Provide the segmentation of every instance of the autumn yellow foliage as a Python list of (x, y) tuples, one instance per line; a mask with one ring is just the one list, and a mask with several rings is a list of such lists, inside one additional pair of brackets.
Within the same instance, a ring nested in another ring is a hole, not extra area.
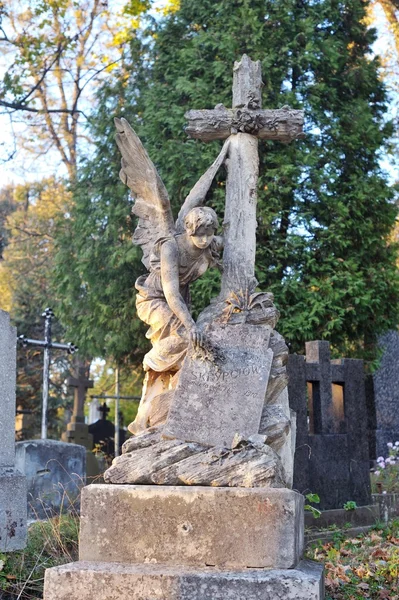
[(65, 210), (70, 200), (70, 196), (63, 184), (52, 177), (42, 181), (22, 185), (12, 186), (12, 198), (14, 210), (8, 216), (3, 224), (6, 234), (7, 240), (0, 265), (0, 308), (9, 312), (13, 309), (15, 296), (21, 288), (29, 281), (33, 293), (47, 293), (49, 274), (51, 269), (54, 249), (54, 231), (57, 219)]

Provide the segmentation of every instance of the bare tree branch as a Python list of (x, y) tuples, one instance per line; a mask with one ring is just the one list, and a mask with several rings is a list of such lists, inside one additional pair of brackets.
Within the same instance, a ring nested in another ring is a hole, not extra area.
[(54, 109), (48, 109), (50, 108), (45, 109), (35, 108), (27, 106), (22, 103), (18, 102), (8, 102), (0, 99), (0, 106), (11, 109), (17, 111), (22, 111), (35, 113), (39, 114), (52, 113), (66, 113), (71, 114), (78, 113), (83, 115), (87, 119), (88, 119), (87, 115), (82, 110), (78, 109), (72, 110), (74, 109), (60, 109), (62, 108)]

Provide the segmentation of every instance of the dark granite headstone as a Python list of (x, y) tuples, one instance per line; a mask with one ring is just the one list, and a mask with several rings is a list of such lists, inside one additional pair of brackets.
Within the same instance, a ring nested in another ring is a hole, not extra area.
[(370, 444), (370, 457), (374, 459), (380, 456), (387, 456), (388, 452), (387, 443), (392, 442), (394, 443), (399, 440), (399, 331), (389, 331), (380, 338), (379, 343), (383, 352), (379, 367), (368, 381), (367, 399), (369, 414)]
[(351, 359), (330, 360), (329, 342), (325, 341), (315, 341), (306, 343), (306, 356), (290, 355), (288, 360), (289, 390), (290, 407), (297, 413), (297, 430), (294, 472), (294, 488), (302, 493), (317, 493), (321, 498), (320, 509), (342, 508), (344, 503), (350, 500), (355, 501), (359, 506), (369, 504), (371, 500), (369, 468), (367, 414), (366, 405), (363, 361)]
[[(115, 453), (114, 441), (115, 435), (115, 427), (113, 423), (106, 419), (103, 418), (89, 425), (88, 430), (91, 435), (93, 435), (93, 442), (94, 448), (99, 448), (106, 456), (114, 457)], [(124, 443), (126, 436), (125, 430), (120, 429), (120, 447)]]

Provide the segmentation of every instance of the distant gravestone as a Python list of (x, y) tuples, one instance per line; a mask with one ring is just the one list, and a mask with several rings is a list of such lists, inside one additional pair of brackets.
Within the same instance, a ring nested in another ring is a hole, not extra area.
[(27, 522), (26, 495), (26, 479), (15, 464), (15, 425), (16, 403), (15, 389), (16, 385), (16, 348), (17, 340), (16, 329), (10, 325), (10, 319), (8, 313), (0, 310), (0, 548), (0, 552), (12, 551), (24, 548), (26, 544)]
[(368, 380), (368, 400), (371, 458), (375, 459), (379, 456), (387, 456), (388, 452), (387, 443), (399, 441), (399, 331), (390, 331), (379, 338), (379, 345), (382, 351), (382, 355), (378, 369)]
[(230, 447), (236, 434), (247, 437), (258, 433), (273, 356), (273, 352), (268, 347), (271, 330), (246, 324), (231, 326), (213, 324), (206, 332), (208, 342), (214, 350), (214, 354), (208, 359), (192, 354), (186, 358), (173, 399), (164, 431), (164, 436), (195, 442), (211, 446)]
[[(16, 466), (26, 475), (28, 490), (27, 503), (29, 519), (34, 520), (43, 519), (59, 515), (61, 510), (67, 510), (78, 506), (80, 490), (85, 485), (86, 477), (86, 450), (83, 446), (52, 440), (31, 440), (16, 443)], [(26, 511), (26, 495), (24, 501)]]
[(88, 431), (88, 427), (85, 422), (84, 407), (87, 390), (94, 387), (94, 383), (86, 377), (86, 367), (79, 367), (77, 377), (69, 377), (66, 384), (74, 390), (74, 402), (73, 411), (70, 423), (67, 426), (67, 431), (63, 433), (62, 437), (63, 441), (74, 443), (85, 446), (90, 451), (93, 447), (93, 440), (91, 435)]
[(80, 445), (86, 447), (86, 466), (87, 476), (91, 478), (99, 477), (100, 469), (97, 459), (93, 453), (93, 437), (89, 430), (89, 426), (85, 423), (84, 408), (87, 390), (94, 387), (93, 381), (89, 380), (86, 375), (86, 367), (79, 366), (77, 370), (77, 377), (69, 377), (66, 384), (74, 389), (74, 404), (71, 419), (67, 426), (67, 430), (62, 435), (62, 441)]
[(363, 360), (351, 359), (331, 360), (328, 341), (313, 341), (306, 343), (306, 356), (298, 355), (290, 355), (288, 360), (289, 390), (290, 407), (297, 412), (296, 448), (294, 470), (294, 488), (302, 493), (317, 493), (321, 499), (320, 508), (325, 509), (342, 508), (344, 503), (351, 500), (360, 505), (368, 505), (371, 501), (368, 443), (367, 417)]
[[(102, 417), (95, 422), (89, 425), (88, 430), (93, 437), (93, 444), (95, 449), (98, 449), (109, 457), (114, 457), (115, 451), (115, 425), (107, 419), (107, 415), (110, 411), (110, 409), (105, 402), (98, 409), (102, 416)], [(124, 429), (120, 429), (119, 434), (120, 447), (125, 442), (126, 436)]]

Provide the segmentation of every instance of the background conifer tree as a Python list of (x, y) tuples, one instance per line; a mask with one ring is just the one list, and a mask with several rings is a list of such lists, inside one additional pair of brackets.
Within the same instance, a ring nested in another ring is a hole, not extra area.
[[(338, 354), (373, 356), (375, 334), (397, 325), (399, 285), (395, 262), (397, 249), (388, 239), (396, 218), (393, 192), (379, 166), (382, 150), (392, 132), (385, 120), (386, 94), (378, 75), (378, 60), (372, 57), (371, 48), (376, 33), (365, 26), (365, 0), (182, 0), (180, 10), (151, 25), (154, 38), (147, 49), (132, 39), (132, 63), (113, 86), (105, 87), (99, 97), (100, 105), (92, 127), (98, 141), (98, 153), (83, 169), (75, 193), (76, 204), (70, 225), (76, 244), (65, 261), (65, 244), (60, 243), (58, 278), (64, 321), (81, 345), (91, 345), (91, 352), (117, 352), (119, 356), (137, 360), (142, 349), (134, 307), (134, 280), (141, 271), (139, 251), (131, 246), (130, 235), (134, 227), (130, 217), (131, 201), (116, 179), (119, 159), (112, 137), (112, 116), (127, 116), (138, 131), (167, 186), (175, 211), (191, 187), (217, 154), (220, 144), (189, 141), (184, 132), (184, 113), (190, 108), (210, 108), (219, 103), (231, 106), (232, 65), (244, 52), (262, 61), (264, 108), (274, 108), (286, 105), (306, 110), (305, 139), (286, 145), (262, 141), (259, 188), (257, 277), (261, 288), (273, 291), (282, 314), (278, 328), (295, 351), (302, 351), (305, 340), (328, 339)], [(217, 275), (209, 273), (193, 287), (197, 312), (218, 290)], [(221, 173), (209, 196), (209, 203), (220, 211), (224, 198), (224, 181)], [(92, 320), (71, 318), (67, 306), (78, 312), (80, 293)]]

